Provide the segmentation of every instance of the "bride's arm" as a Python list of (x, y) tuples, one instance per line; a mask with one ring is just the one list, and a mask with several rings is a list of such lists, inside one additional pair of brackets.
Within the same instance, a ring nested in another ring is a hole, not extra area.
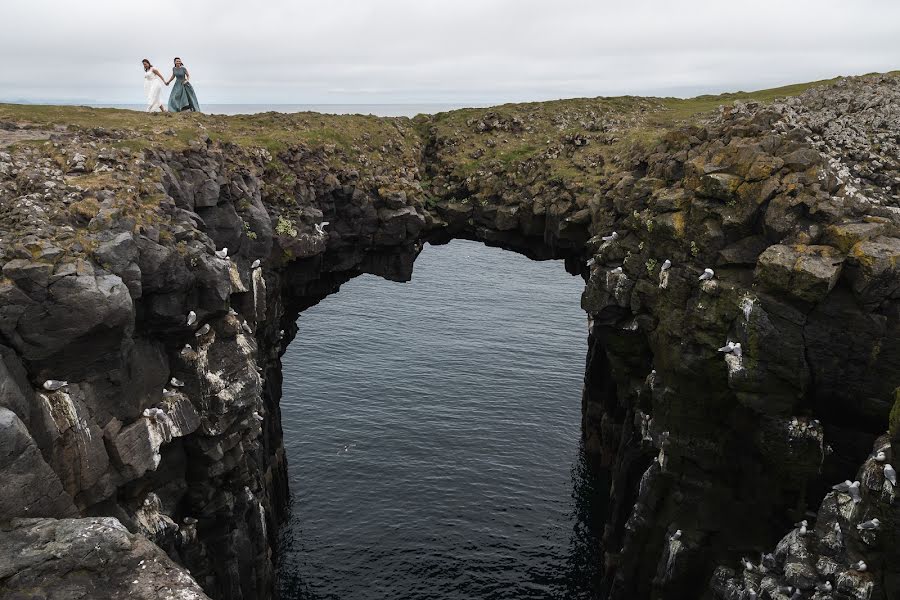
[(166, 80), (165, 79), (161, 74), (157, 68), (153, 68), (153, 72), (160, 78), (160, 80), (167, 84)]

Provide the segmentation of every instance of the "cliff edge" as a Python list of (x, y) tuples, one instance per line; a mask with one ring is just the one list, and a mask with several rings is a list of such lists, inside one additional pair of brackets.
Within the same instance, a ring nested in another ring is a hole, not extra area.
[[(127, 527), (130, 545), (140, 534), (184, 568), (184, 593), (195, 593), (191, 577), (214, 599), (266, 598), (272, 594), (274, 538), (287, 498), (280, 418), (281, 352), (297, 333), (296, 316), (362, 272), (405, 281), (423, 243), (472, 238), (538, 259), (559, 258), (586, 282), (581, 304), (590, 318), (582, 420), (586, 445), (614, 475), (604, 540), (604, 595), (613, 598), (892, 598), (900, 594), (898, 512), (888, 469), (900, 438), (895, 391), (900, 385), (900, 275), (900, 76), (892, 72), (764, 91), (693, 99), (599, 98), (469, 109), (412, 119), (270, 113), (250, 116), (148, 115), (105, 109), (0, 105), (0, 475), (0, 546), (28, 538), (22, 528)], [(32, 583), (15, 567), (0, 569), (0, 595), (29, 598)], [(847, 478), (853, 489), (830, 489)]]

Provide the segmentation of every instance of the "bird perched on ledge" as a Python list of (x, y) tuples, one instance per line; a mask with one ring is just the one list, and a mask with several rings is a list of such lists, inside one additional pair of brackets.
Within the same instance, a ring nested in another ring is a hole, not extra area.
[(601, 237), (602, 241), (607, 242), (611, 242), (615, 241), (619, 238), (619, 234), (615, 231), (613, 231), (610, 235)]
[(714, 275), (714, 273), (713, 269), (709, 268), (705, 268), (703, 274), (700, 275), (699, 280), (701, 281), (705, 281), (713, 279)]

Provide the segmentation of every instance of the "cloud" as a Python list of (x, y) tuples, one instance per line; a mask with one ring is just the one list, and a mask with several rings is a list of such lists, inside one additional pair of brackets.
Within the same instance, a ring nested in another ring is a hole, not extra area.
[(31, 99), (81, 99), (102, 102), (142, 102), (140, 58), (148, 57), (167, 70), (174, 54), (183, 57), (190, 70), (202, 102), (308, 103), (343, 102), (494, 102), (633, 93), (676, 95), (763, 87), (835, 76), (900, 68), (900, 4), (892, 0), (785, 0), (735, 4), (718, 1), (494, 0), (270, 0), (253, 4), (231, 0), (159, 1), (148, 3), (94, 0), (66, 3), (50, 0), (0, 3), (4, 33), (0, 40), (0, 97)]

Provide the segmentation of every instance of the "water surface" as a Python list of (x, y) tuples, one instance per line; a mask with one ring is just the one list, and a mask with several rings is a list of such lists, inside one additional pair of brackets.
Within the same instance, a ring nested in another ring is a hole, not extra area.
[(280, 588), (283, 598), (336, 600), (592, 598), (599, 566), (599, 538), (607, 484), (588, 473), (580, 449), (580, 400), (586, 339), (585, 314), (578, 308), (583, 281), (566, 274), (560, 261), (539, 262), (473, 242), (455, 241), (445, 246), (427, 246), (416, 262), (412, 283), (399, 284), (364, 275), (344, 285), (340, 292), (300, 315), (300, 333), (284, 355), (283, 423), (292, 496), (292, 516), (281, 532)]

